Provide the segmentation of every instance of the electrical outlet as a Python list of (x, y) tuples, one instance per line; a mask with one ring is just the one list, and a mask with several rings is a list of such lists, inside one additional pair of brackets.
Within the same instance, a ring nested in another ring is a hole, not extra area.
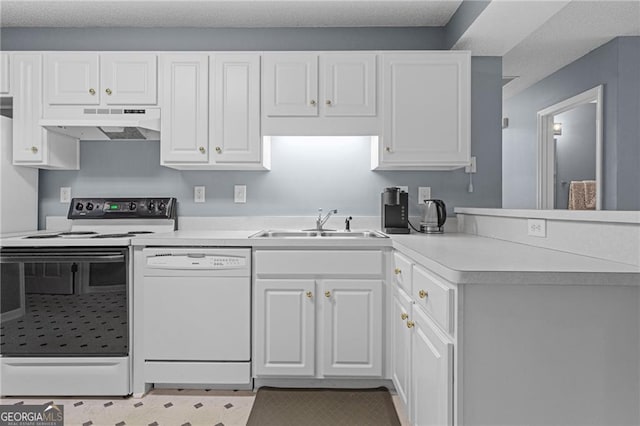
[(197, 203), (204, 203), (205, 201), (205, 186), (194, 186), (194, 202)]
[(246, 203), (246, 185), (235, 185), (234, 188), (234, 203)]
[(528, 219), (528, 235), (537, 237), (546, 238), (546, 219)]
[(419, 187), (418, 190), (418, 204), (425, 204), (425, 200), (431, 199), (431, 188), (429, 187)]
[(71, 200), (71, 188), (69, 187), (60, 187), (60, 203), (69, 203)]

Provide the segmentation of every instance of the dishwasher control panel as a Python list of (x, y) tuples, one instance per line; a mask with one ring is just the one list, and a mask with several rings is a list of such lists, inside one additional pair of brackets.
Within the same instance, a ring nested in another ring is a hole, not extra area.
[(190, 269), (224, 270), (235, 269), (243, 269), (248, 268), (248, 258), (244, 256), (213, 255), (209, 254), (193, 253), (176, 254), (168, 253), (159, 253), (154, 256), (147, 257), (147, 262), (146, 266), (149, 268)]

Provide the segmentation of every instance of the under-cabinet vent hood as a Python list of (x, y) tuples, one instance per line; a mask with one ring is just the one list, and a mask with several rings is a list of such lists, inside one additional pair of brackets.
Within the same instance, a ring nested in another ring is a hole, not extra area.
[(156, 107), (152, 108), (127, 107), (107, 108), (69, 107), (57, 107), (45, 110), (45, 118), (39, 121), (40, 125), (50, 131), (70, 136), (82, 140), (160, 140), (160, 109)]

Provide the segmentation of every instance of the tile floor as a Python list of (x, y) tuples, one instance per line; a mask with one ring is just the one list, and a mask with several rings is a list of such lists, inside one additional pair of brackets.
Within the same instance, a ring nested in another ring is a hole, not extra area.
[[(187, 426), (245, 426), (255, 397), (252, 391), (232, 391), (177, 389), (155, 389), (142, 398), (66, 398), (27, 398), (13, 397), (0, 399), (1, 405), (26, 404), (48, 404), (53, 403), (64, 406), (65, 426), (162, 426), (166, 425)], [(403, 426), (409, 424), (396, 396), (392, 397), (401, 422)]]

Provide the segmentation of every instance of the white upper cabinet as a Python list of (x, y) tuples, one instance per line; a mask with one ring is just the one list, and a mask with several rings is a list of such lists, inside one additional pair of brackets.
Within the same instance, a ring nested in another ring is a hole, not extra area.
[(46, 96), (46, 105), (152, 105), (157, 103), (157, 70), (155, 54), (111, 53), (100, 54), (94, 53), (50, 53), (45, 56)]
[(157, 60), (155, 54), (121, 53), (116, 54), (100, 54), (101, 68), (101, 87), (103, 100), (106, 105), (153, 105), (157, 103)]
[(70, 137), (47, 131), (38, 124), (42, 116), (43, 106), (43, 89), (42, 54), (16, 54), (12, 56), (11, 84), (13, 95), (13, 164), (18, 165), (49, 169), (79, 169), (79, 141)]
[(215, 163), (259, 163), (261, 159), (260, 108), (260, 56), (255, 54), (228, 53), (212, 55), (210, 59), (211, 67), (211, 93), (209, 125), (213, 159)]
[(262, 137), (260, 131), (260, 53), (183, 54), (161, 55), (160, 60), (161, 151), (161, 165), (183, 170), (268, 170), (268, 155), (263, 152)]
[(10, 91), (10, 57), (8, 53), (0, 53), (0, 94), (8, 94)]
[(366, 53), (333, 53), (320, 55), (321, 68), (323, 80), (322, 84), (324, 97), (320, 100), (323, 104), (323, 115), (328, 116), (376, 116), (376, 54)]
[(99, 56), (94, 53), (52, 53), (45, 55), (45, 67), (46, 103), (50, 105), (96, 105), (100, 104), (99, 81)]
[(263, 101), (264, 115), (269, 117), (282, 116), (296, 117), (321, 116), (331, 117), (340, 116), (376, 116), (376, 53), (351, 53), (266, 53), (264, 57)]
[(440, 169), (444, 170), (465, 167), (470, 161), (470, 52), (448, 52), (386, 53), (382, 54), (382, 65), (384, 92), (384, 128), (381, 140), (376, 154), (372, 160), (373, 169)]
[(265, 116), (318, 116), (318, 55), (314, 53), (265, 53), (263, 59), (264, 63), (263, 78), (263, 112)]
[(162, 84), (161, 99), (161, 165), (168, 165), (175, 163), (208, 163), (209, 159), (208, 128), (208, 99), (209, 95), (208, 82), (208, 54), (171, 54), (161, 56), (161, 80)]

